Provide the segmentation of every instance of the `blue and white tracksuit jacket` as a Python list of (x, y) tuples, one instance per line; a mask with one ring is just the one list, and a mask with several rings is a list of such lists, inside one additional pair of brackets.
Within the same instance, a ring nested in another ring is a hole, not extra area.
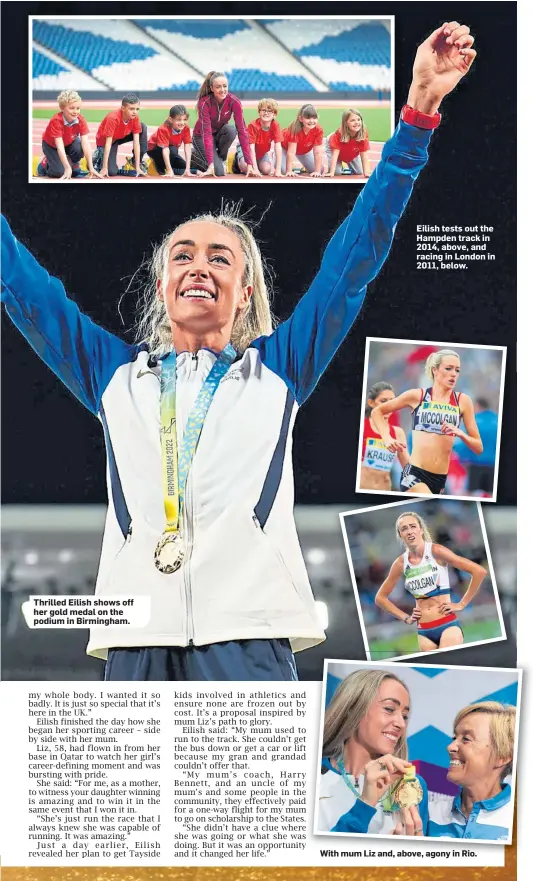
[(511, 798), (511, 786), (505, 782), (501, 791), (494, 797), (475, 802), (468, 818), (463, 814), (461, 808), (461, 791), (455, 796), (438, 796), (431, 801), (429, 807), (429, 821), (428, 836), (435, 837), (470, 839), (476, 841), (497, 841), (510, 843), (513, 815), (513, 802)]
[[(154, 565), (154, 549), (165, 527), (159, 430), (160, 366), (150, 367), (147, 346), (130, 345), (95, 324), (67, 297), (62, 282), (49, 276), (4, 224), (2, 230), (2, 296), (10, 317), (43, 360), (102, 423), (107, 449), (108, 510), (96, 589), (97, 595), (151, 596), (151, 620), (144, 629), (106, 627), (92, 628), (87, 653), (105, 659), (110, 647), (203, 645), (230, 640), (289, 638), (295, 652), (322, 642), (323, 638), (293, 519), (293, 480), (291, 456), (291, 433), (298, 408), (308, 397), (359, 313), (368, 284), (376, 277), (389, 252), (395, 228), (409, 198), (415, 180), (425, 164), (431, 133), (401, 122), (383, 151), (381, 162), (361, 192), (352, 211), (331, 239), (316, 277), (290, 317), (272, 335), (255, 340), (230, 369), (220, 385), (209, 409), (186, 486), (184, 519), (187, 560), (173, 576), (160, 573)], [(186, 351), (177, 358), (177, 418), (178, 434), (216, 355), (203, 349), (196, 356)]]
[[(354, 794), (338, 771), (331, 764), (327, 758), (324, 762), (329, 771), (320, 775), (318, 795), (318, 807), (316, 823), (316, 831), (322, 833), (326, 832), (337, 833), (365, 833), (371, 835), (393, 835), (397, 823), (401, 815), (398, 811), (385, 811), (380, 801), (375, 808), (363, 801)], [(428, 792), (425, 780), (417, 774), (417, 779), (422, 789), (423, 796), (418, 808), (424, 834), (427, 835), (428, 819)], [(359, 791), (362, 792), (364, 784), (364, 774), (358, 780)], [(355, 786), (355, 778), (349, 775), (349, 778)]]

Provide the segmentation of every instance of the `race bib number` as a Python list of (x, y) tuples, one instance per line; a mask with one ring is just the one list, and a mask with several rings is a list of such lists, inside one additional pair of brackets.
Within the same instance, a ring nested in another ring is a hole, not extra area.
[(365, 453), (363, 460), (363, 465), (374, 470), (388, 472), (390, 471), (396, 457), (396, 453), (389, 451), (386, 447), (385, 443), (382, 439), (372, 438), (367, 438)]
[(459, 428), (461, 419), (458, 407), (450, 404), (433, 402), (434, 401), (424, 401), (420, 406), (418, 413), (418, 418), (415, 430), (442, 434), (442, 426), (446, 422)]

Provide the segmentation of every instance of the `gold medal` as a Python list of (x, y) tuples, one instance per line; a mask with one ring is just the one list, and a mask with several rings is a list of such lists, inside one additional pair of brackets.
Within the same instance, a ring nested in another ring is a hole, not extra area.
[(403, 780), (399, 783), (394, 792), (394, 800), (400, 808), (408, 808), (417, 806), (422, 801), (423, 795), (422, 787), (416, 777), (416, 769), (414, 765), (410, 765), (406, 770), (404, 774)]
[(185, 555), (185, 549), (184, 542), (179, 532), (169, 532), (163, 534), (156, 547), (154, 554), (154, 560), (156, 568), (164, 574), (172, 574), (180, 568), (183, 562)]
[[(208, 410), (218, 386), (236, 358), (236, 353), (229, 342), (213, 365), (199, 392), (186, 424), (179, 452), (179, 465), (176, 426), (176, 385), (177, 379), (176, 352), (172, 351), (161, 360), (160, 430), (162, 478), (166, 528), (154, 551), (154, 564), (162, 574), (173, 574), (183, 565), (186, 555), (186, 545), (181, 531), (182, 526), (187, 478), (198, 444)], [(192, 536), (188, 541), (192, 546)]]

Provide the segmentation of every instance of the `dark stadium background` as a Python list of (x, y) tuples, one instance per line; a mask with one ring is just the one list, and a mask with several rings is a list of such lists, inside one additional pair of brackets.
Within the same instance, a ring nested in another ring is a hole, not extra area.
[[(365, 337), (374, 336), (508, 346), (497, 505), (516, 505), (516, 387), (515, 383), (516, 297), (516, 82), (516, 5), (507, 3), (386, 3), (351, 4), (250, 3), (245, 9), (252, 16), (394, 14), (395, 26), (396, 112), (406, 100), (416, 46), (445, 19), (470, 24), (479, 55), (470, 74), (443, 105), (443, 122), (432, 139), (430, 163), (422, 173), (397, 232), (388, 261), (369, 291), (360, 318), (296, 422), (294, 450), (296, 501), (300, 505), (344, 505), (346, 509), (383, 502), (372, 495), (354, 494)], [(59, 276), (82, 309), (111, 331), (125, 333), (116, 305), (129, 279), (154, 242), (190, 214), (218, 207), (224, 193), (224, 186), (121, 187), (29, 185), (27, 178), (28, 120), (27, 71), (28, 15), (177, 15), (177, 6), (164, 3), (102, 3), (5, 3), (2, 10), (3, 209), (16, 234), (52, 274)], [(104, 443), (99, 423), (71, 396), (40, 361), (8, 320), (2, 321), (2, 504), (101, 504), (105, 502)], [(288, 315), (313, 278), (330, 235), (350, 210), (360, 185), (255, 186), (233, 187), (227, 198), (240, 199), (256, 220), (263, 216), (258, 234), (268, 261), (275, 271), (275, 311), (281, 320)], [(416, 271), (416, 224), (470, 225), (485, 224), (495, 227), (490, 249), (496, 256), (495, 263), (472, 263), (467, 272)], [(179, 4), (179, 16), (243, 14), (237, 3)], [(136, 297), (125, 296), (121, 308), (126, 327), (131, 326)], [(467, 650), (438, 657), (445, 663), (471, 663)], [(500, 663), (515, 665), (514, 648)], [(494, 663), (494, 651), (479, 663)], [(326, 656), (337, 657), (330, 643)]]

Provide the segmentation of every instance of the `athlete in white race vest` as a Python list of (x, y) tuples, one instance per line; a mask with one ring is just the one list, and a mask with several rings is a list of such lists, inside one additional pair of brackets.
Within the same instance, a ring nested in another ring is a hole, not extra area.
[[(397, 518), (396, 533), (405, 550), (394, 562), (386, 579), (378, 591), (375, 601), (378, 606), (408, 625), (417, 624), (419, 650), (424, 651), (448, 648), (463, 644), (463, 634), (456, 613), (461, 611), (472, 601), (487, 573), (482, 566), (456, 554), (442, 545), (433, 543), (429, 530), (424, 520), (416, 512), (404, 512)], [(448, 565), (471, 574), (471, 580), (468, 588), (460, 603), (451, 603)], [(402, 575), (406, 590), (415, 600), (415, 607), (409, 616), (388, 598)]]
[[(445, 490), (454, 439), (458, 437), (476, 454), (481, 454), (483, 446), (475, 418), (473, 402), (468, 395), (456, 391), (461, 369), (459, 354), (451, 350), (444, 349), (430, 355), (426, 363), (426, 373), (433, 385), (426, 389), (411, 389), (395, 398), (380, 405), (373, 410), (374, 423), (388, 450), (400, 453), (405, 449), (401, 441), (392, 437), (385, 417), (408, 406), (412, 412), (412, 449), (409, 462), (404, 467), (400, 484), (402, 491), (417, 494), (443, 494)], [(462, 420), (466, 431), (459, 428)]]

